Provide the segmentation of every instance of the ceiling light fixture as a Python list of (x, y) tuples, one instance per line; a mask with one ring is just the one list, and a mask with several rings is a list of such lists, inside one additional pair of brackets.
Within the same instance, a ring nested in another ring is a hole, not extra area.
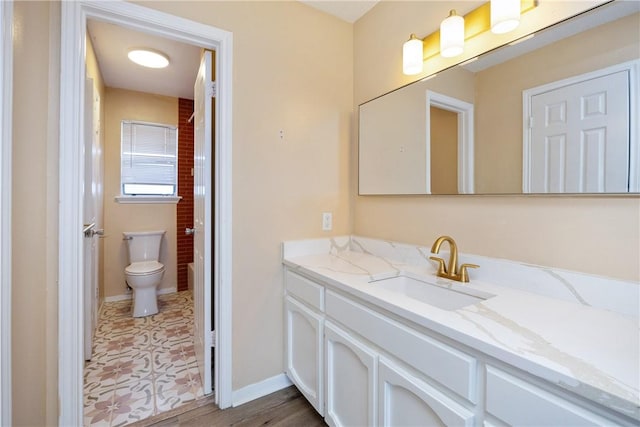
[(167, 56), (161, 52), (150, 49), (144, 48), (137, 48), (129, 50), (128, 54), (128, 58), (133, 62), (139, 65), (150, 68), (166, 68), (169, 64), (169, 60)]

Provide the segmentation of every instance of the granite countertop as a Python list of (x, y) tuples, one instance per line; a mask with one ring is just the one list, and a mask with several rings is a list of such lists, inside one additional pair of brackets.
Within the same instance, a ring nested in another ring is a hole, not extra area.
[(418, 276), (428, 277), (430, 282), (446, 286), (459, 283), (435, 277), (433, 267), (409, 264), (362, 252), (346, 250), (340, 252), (298, 256), (285, 256), (283, 262), (290, 269), (404, 318), (553, 383), (632, 418), (640, 421), (640, 332), (637, 318), (598, 308), (578, 304), (478, 280), (471, 279), (471, 283), (463, 285), (496, 296), (456, 310), (443, 310), (397, 293), (380, 288), (372, 280), (397, 275), (403, 272)]

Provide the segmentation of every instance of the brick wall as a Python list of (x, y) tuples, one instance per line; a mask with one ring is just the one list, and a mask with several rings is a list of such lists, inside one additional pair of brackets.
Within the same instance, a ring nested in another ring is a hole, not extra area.
[(185, 236), (184, 228), (193, 228), (193, 177), (191, 173), (194, 160), (194, 145), (193, 122), (187, 123), (193, 112), (193, 100), (179, 98), (178, 146), (178, 195), (183, 197), (177, 205), (177, 285), (179, 291), (188, 289), (187, 279), (188, 263), (193, 262), (193, 236)]

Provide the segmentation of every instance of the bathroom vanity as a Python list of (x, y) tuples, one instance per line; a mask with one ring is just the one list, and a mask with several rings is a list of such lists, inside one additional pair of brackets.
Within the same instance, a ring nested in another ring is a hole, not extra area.
[(470, 283), (464, 284), (436, 277), (428, 248), (350, 236), (340, 238), (286, 242), (283, 251), (285, 286), (285, 373), (330, 425), (462, 425), (466, 426), (537, 425), (637, 425), (640, 421), (640, 382), (638, 322), (639, 284), (476, 256), (460, 254), (461, 261), (481, 265), (470, 273)]

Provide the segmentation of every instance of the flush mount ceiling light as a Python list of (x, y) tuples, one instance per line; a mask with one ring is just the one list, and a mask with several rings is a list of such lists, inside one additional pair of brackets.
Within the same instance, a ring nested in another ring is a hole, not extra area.
[(139, 65), (150, 68), (166, 68), (169, 64), (169, 59), (165, 54), (151, 49), (143, 48), (130, 49), (128, 53), (128, 58), (133, 62)]
[(503, 34), (513, 30), (519, 25), (521, 10), (521, 0), (491, 0), (491, 31), (496, 34)]
[(442, 56), (447, 58), (461, 55), (464, 49), (465, 32), (464, 17), (457, 15), (455, 10), (451, 10), (448, 17), (441, 22), (440, 29), (440, 51)]

